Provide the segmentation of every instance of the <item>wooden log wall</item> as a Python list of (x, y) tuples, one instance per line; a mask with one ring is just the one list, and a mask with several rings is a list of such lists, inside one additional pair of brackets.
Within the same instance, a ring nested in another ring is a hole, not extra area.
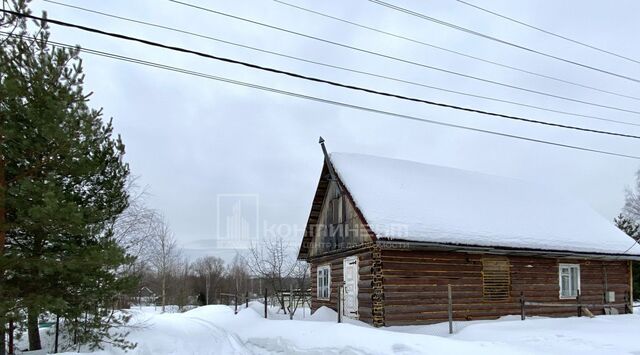
[[(627, 261), (605, 261), (599, 260), (509, 256), (510, 288), (509, 296), (506, 300), (496, 301), (483, 300), (482, 255), (450, 252), (382, 250), (382, 268), (384, 295), (384, 325), (425, 324), (447, 321), (447, 285), (452, 284), (454, 320), (494, 319), (500, 316), (520, 313), (519, 296), (523, 291), (526, 301), (562, 303), (576, 303), (576, 299), (564, 300), (559, 299), (559, 286), (558, 263), (580, 264), (581, 292), (581, 302), (603, 304), (605, 290), (615, 291), (616, 303), (623, 303), (630, 291), (629, 280), (630, 275)], [(526, 311), (527, 315), (554, 316), (576, 316), (577, 307), (553, 307), (527, 306)], [(595, 314), (604, 314), (603, 307), (589, 309)], [(624, 314), (624, 308), (619, 306), (618, 311)]]
[[(320, 307), (325, 306), (337, 311), (337, 307), (338, 287), (343, 284), (343, 262), (344, 258), (352, 255), (358, 255), (359, 276), (358, 291), (359, 319), (369, 324), (373, 324), (373, 310), (372, 295), (373, 291), (372, 284), (373, 276), (372, 272), (373, 266), (372, 252), (370, 248), (347, 254), (338, 254), (317, 259), (311, 260), (311, 292), (312, 298), (311, 307), (311, 311), (314, 312)], [(317, 266), (331, 264), (330, 300), (321, 300), (317, 299)]]

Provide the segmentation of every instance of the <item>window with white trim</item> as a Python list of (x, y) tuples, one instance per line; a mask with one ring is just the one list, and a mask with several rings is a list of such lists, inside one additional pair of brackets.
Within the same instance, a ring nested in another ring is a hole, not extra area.
[(559, 264), (559, 274), (560, 298), (563, 299), (568, 298), (566, 299), (576, 298), (580, 289), (580, 266), (577, 264)]
[(321, 265), (323, 266), (318, 266), (317, 271), (317, 298), (324, 300), (329, 300), (330, 296), (330, 265)]

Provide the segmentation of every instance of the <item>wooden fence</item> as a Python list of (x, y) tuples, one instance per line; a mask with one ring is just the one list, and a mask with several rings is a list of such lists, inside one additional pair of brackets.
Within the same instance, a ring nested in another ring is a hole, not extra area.
[(625, 295), (625, 299), (624, 303), (587, 303), (581, 302), (581, 296), (578, 290), (575, 303), (553, 302), (536, 302), (528, 301), (527, 302), (523, 292), (520, 297), (521, 313), (521, 321), (526, 319), (526, 306), (543, 307), (562, 307), (564, 308), (575, 307), (577, 316), (579, 317), (583, 316), (583, 313), (590, 317), (594, 317), (589, 308), (601, 308), (605, 310), (610, 309), (610, 313), (614, 308), (617, 315), (617, 308), (624, 308), (625, 313), (633, 313), (634, 305), (628, 300), (628, 296)]
[(241, 306), (244, 302), (245, 308), (249, 308), (249, 301), (258, 301), (264, 304), (264, 317), (268, 319), (268, 305), (276, 305), (281, 306), (278, 299), (283, 299), (285, 304), (284, 305), (288, 310), (292, 306), (294, 302), (299, 306), (310, 305), (310, 289), (304, 290), (295, 289), (281, 290), (275, 295), (269, 293), (265, 287), (263, 295), (259, 297), (255, 294), (250, 297), (249, 293), (242, 294), (221, 292), (219, 296), (226, 298), (226, 304), (234, 306), (234, 312), (237, 314), (239, 306)]

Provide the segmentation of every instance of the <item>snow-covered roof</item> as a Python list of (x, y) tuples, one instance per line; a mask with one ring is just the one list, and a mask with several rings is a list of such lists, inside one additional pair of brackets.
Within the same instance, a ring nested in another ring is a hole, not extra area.
[(519, 180), (452, 168), (394, 159), (347, 153), (333, 153), (329, 156), (339, 178), (345, 186), (372, 230), (379, 239), (388, 239), (472, 246), (499, 247), (572, 252), (640, 255), (640, 247), (615, 226), (584, 203), (568, 196), (563, 192)]

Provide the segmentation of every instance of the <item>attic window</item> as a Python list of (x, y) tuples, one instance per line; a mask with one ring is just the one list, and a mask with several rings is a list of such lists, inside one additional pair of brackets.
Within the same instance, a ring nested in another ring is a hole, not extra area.
[(482, 258), (483, 300), (486, 301), (504, 301), (509, 299), (510, 289), (510, 267), (509, 260), (505, 258)]

